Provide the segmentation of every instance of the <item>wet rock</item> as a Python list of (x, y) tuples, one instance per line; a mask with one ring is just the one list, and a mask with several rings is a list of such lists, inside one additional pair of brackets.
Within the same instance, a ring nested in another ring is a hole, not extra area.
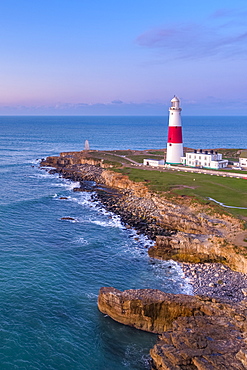
[[(182, 263), (181, 266), (185, 275), (185, 277), (189, 279), (191, 284), (193, 285), (193, 289), (196, 294), (200, 294), (209, 295), (216, 298), (223, 299), (226, 301), (230, 300), (235, 302), (245, 300), (247, 301), (247, 296), (245, 296), (244, 292), (247, 291), (247, 278), (246, 274), (234, 271), (229, 268), (225, 267), (222, 270), (222, 265), (218, 263), (207, 263), (203, 265), (198, 264)], [(198, 271), (201, 266), (203, 266), (203, 271), (198, 274), (198, 279), (194, 279), (194, 271)]]
[[(151, 257), (167, 260), (171, 259), (182, 262), (201, 263), (222, 263), (230, 267), (235, 270), (243, 273), (247, 273), (247, 262), (246, 255), (240, 253), (240, 249), (236, 249), (235, 245), (224, 243), (224, 239), (220, 237), (209, 235), (200, 235), (190, 234), (179, 232), (169, 236), (157, 236), (155, 245), (151, 247), (148, 252)], [(216, 277), (219, 277), (218, 271)], [(224, 271), (225, 267), (221, 269)]]
[(115, 320), (122, 323), (139, 329), (161, 334), (156, 345), (150, 351), (153, 369), (196, 369), (200, 370), (205, 369), (236, 369), (241, 370), (245, 369), (247, 348), (245, 339), (247, 332), (246, 314), (247, 308), (246, 304), (228, 304), (216, 299), (200, 296), (174, 295), (151, 289), (129, 290), (122, 292), (114, 288), (101, 288), (98, 299), (98, 306), (101, 312), (108, 315)]
[(85, 190), (82, 188), (75, 187), (74, 189), (73, 187), (73, 192), (82, 192)]
[(109, 288), (105, 287), (100, 289), (98, 300), (98, 307), (101, 312), (108, 315), (117, 321), (144, 330), (156, 333), (161, 333), (166, 330), (171, 329), (172, 322), (180, 316), (202, 316), (206, 315), (215, 316), (223, 316), (232, 315), (235, 311), (244, 315), (246, 305), (225, 303), (219, 300), (216, 304), (212, 302), (212, 298), (199, 296), (191, 296), (180, 294), (176, 295), (162, 292), (158, 290), (151, 289), (127, 290), (122, 292), (112, 287)]
[(152, 359), (152, 369), (186, 369), (211, 370), (216, 369), (220, 370), (225, 369), (236, 369), (241, 370), (246, 369), (246, 348), (244, 344), (243, 335), (240, 329), (235, 326), (229, 318), (223, 318), (203, 316), (195, 317), (182, 317), (176, 320), (172, 325), (172, 329), (162, 334), (159, 338), (157, 343), (150, 352)]

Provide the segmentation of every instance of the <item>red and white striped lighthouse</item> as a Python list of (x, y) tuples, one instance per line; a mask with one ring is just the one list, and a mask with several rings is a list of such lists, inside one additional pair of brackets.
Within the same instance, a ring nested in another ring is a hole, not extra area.
[(168, 135), (167, 148), (166, 163), (173, 164), (177, 164), (181, 163), (181, 157), (183, 157), (183, 148), (182, 133), (181, 114), (181, 110), (182, 110), (179, 106), (180, 101), (175, 95), (171, 102), (171, 106), (169, 109), (169, 120)]

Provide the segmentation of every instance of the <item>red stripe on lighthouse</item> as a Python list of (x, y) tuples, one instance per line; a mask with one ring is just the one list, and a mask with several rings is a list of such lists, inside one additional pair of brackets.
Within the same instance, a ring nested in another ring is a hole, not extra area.
[(180, 126), (169, 126), (168, 131), (168, 143), (182, 143), (182, 127)]

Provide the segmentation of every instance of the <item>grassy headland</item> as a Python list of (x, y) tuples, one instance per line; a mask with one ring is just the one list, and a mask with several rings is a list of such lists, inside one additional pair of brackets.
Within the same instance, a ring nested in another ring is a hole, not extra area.
[[(103, 151), (90, 151), (87, 156), (91, 158), (102, 160), (111, 165), (113, 170), (127, 175), (132, 181), (145, 183), (151, 191), (159, 193), (167, 198), (179, 196), (193, 198), (197, 201), (203, 203), (210, 203), (209, 197), (228, 206), (237, 207), (242, 207), (247, 208), (247, 179), (213, 176), (205, 174), (166, 170), (166, 171), (153, 170), (133, 168), (131, 160), (141, 164), (144, 158), (153, 158), (162, 159), (164, 156), (164, 149), (158, 150), (153, 149), (142, 151), (127, 150)], [(228, 208), (217, 206), (225, 213), (229, 213), (235, 216), (243, 218), (247, 218), (247, 209)], [(217, 149), (224, 155), (238, 160), (238, 156), (241, 151), (237, 149)], [(238, 171), (230, 170), (235, 173)], [(243, 173), (247, 171), (239, 171)]]
[[(169, 171), (164, 172), (156, 171), (150, 171), (133, 168), (123, 168), (115, 170), (127, 175), (133, 181), (146, 183), (150, 190), (165, 194), (163, 195), (171, 197), (177, 195), (194, 197), (199, 201), (205, 201), (210, 202), (206, 199), (209, 197), (229, 206), (242, 207), (247, 208), (247, 181), (243, 179), (230, 178), (185, 172)], [(236, 216), (247, 216), (247, 210), (245, 210), (234, 208), (224, 208), (224, 210)]]

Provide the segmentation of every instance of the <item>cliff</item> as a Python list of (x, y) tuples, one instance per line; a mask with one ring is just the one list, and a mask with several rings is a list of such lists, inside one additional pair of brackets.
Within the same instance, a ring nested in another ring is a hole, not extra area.
[(247, 325), (246, 318), (247, 308), (245, 304), (228, 304), (205, 297), (169, 294), (156, 290), (147, 289), (120, 291), (114, 288), (101, 288), (98, 298), (98, 306), (100, 311), (121, 323), (143, 330), (161, 334), (156, 345), (150, 352), (153, 361), (152, 368), (157, 369), (241, 369), (247, 368), (247, 350), (246, 339)]
[(228, 266), (233, 270), (244, 273), (247, 273), (247, 267), (246, 248), (239, 246), (234, 246), (231, 242), (227, 242), (225, 238), (212, 235), (198, 235), (179, 232), (177, 234), (165, 237), (161, 236), (157, 236), (155, 245), (149, 248), (148, 252), (151, 257), (166, 260), (172, 259), (176, 261), (196, 263), (205, 262), (217, 262), (222, 263)]
[(229, 215), (216, 213), (209, 205), (198, 204), (186, 198), (178, 197), (171, 200), (157, 194), (150, 192), (145, 184), (131, 181), (126, 175), (104, 168), (105, 164), (100, 159), (86, 158), (82, 152), (71, 152), (69, 153), (61, 153), (60, 157), (49, 157), (41, 162), (41, 166), (48, 166), (56, 168), (56, 172), (67, 178), (81, 182), (81, 190), (85, 189), (85, 181), (91, 181), (95, 183), (93, 189), (97, 192), (97, 196), (108, 210), (112, 211), (121, 216), (123, 222), (129, 224), (156, 241), (156, 245), (149, 250), (149, 255), (154, 258), (167, 259), (171, 258), (178, 261), (197, 262), (221, 262), (240, 272), (247, 272), (246, 247), (236, 247), (232, 242), (232, 235), (236, 235), (242, 231), (242, 223), (237, 219)]
[[(163, 196), (150, 192), (145, 184), (133, 182), (126, 176), (109, 170), (110, 165), (98, 159), (86, 158), (82, 152), (61, 153), (60, 157), (49, 157), (41, 162), (41, 166), (48, 166), (64, 177), (80, 182), (80, 187), (77, 191), (90, 187), (96, 192), (97, 196), (107, 209), (120, 215), (124, 223), (129, 224), (156, 241), (155, 245), (149, 249), (149, 256), (157, 258), (193, 262), (221, 262), (240, 272), (247, 272), (246, 252), (244, 247), (236, 247), (232, 242), (232, 235), (240, 233), (242, 229), (242, 223), (229, 215), (219, 214), (208, 206), (193, 202), (189, 199), (180, 197), (169, 199)], [(241, 370), (247, 368), (247, 351), (246, 342), (247, 324), (246, 319), (247, 309), (246, 302), (233, 304), (206, 297), (179, 295), (174, 295), (151, 289), (120, 291), (114, 288), (101, 288), (98, 300), (99, 310), (119, 322), (139, 329), (159, 334), (158, 342), (150, 352), (152, 359), (152, 370), (175, 369), (201, 370), (222, 369), (237, 369)]]

